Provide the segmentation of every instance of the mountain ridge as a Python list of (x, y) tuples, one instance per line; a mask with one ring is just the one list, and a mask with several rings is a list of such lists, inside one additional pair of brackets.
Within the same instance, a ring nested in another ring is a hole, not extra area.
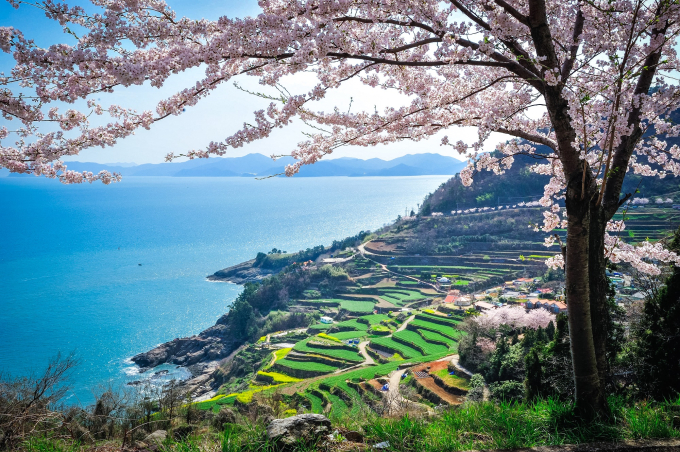
[[(112, 164), (104, 164), (78, 161), (66, 162), (68, 169), (80, 172), (85, 171), (96, 173), (103, 170), (119, 173), (125, 176), (205, 177), (267, 177), (281, 175), (285, 170), (285, 166), (296, 161), (291, 157), (285, 157), (275, 160), (261, 154), (249, 154), (241, 157), (198, 159), (181, 162), (117, 166)], [(331, 160), (322, 160), (314, 164), (302, 167), (297, 177), (328, 177), (332, 176), (357, 177), (375, 176), (380, 177), (438, 175), (455, 175), (467, 164), (451, 157), (430, 153), (410, 154), (390, 160), (375, 158), (365, 160), (347, 157)], [(10, 177), (22, 176), (17, 174), (9, 174)]]

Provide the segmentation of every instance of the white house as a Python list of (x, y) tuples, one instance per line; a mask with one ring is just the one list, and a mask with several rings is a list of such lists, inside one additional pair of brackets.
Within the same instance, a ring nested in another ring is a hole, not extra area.
[(325, 316), (323, 316), (320, 318), (320, 322), (326, 324), (331, 324), (333, 323), (333, 319), (329, 317)]
[(450, 280), (449, 279), (445, 277), (442, 277), (438, 279), (438, 282), (443, 283), (450, 283)]

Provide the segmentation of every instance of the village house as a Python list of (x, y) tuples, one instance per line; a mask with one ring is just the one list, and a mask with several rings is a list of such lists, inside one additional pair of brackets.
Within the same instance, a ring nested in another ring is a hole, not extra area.
[(477, 301), (474, 306), (477, 311), (483, 312), (496, 308), (496, 306), (490, 303), (482, 301)]

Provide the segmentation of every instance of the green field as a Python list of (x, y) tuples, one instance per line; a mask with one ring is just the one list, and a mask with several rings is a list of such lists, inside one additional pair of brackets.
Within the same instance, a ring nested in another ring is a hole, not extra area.
[(296, 351), (306, 353), (317, 354), (337, 359), (353, 362), (361, 362), (365, 359), (356, 352), (351, 350), (313, 347), (308, 346), (307, 343), (312, 340), (320, 340), (315, 337), (311, 337), (298, 342), (297, 342), (293, 348)]
[(347, 300), (343, 300), (340, 304), (340, 308), (346, 310), (350, 312), (363, 313), (371, 313), (374, 309), (374, 303), (366, 301)]
[(314, 413), (320, 414), (323, 413), (323, 401), (318, 397), (308, 392), (304, 394), (304, 397), (309, 401), (310, 405), (310, 411)]
[(358, 322), (356, 318), (344, 321), (333, 325), (343, 330), (348, 330), (350, 329), (354, 330), (365, 331), (368, 329), (368, 325), (364, 323)]
[(420, 334), (426, 338), (429, 342), (441, 342), (447, 344), (449, 347), (456, 342), (450, 338), (429, 330), (419, 329)]
[(382, 321), (384, 320), (388, 320), (391, 318), (387, 315), (383, 314), (374, 314), (370, 315), (366, 315), (359, 318), (359, 319), (363, 321), (367, 321), (370, 325), (378, 324)]
[(403, 357), (407, 359), (419, 357), (424, 355), (418, 350), (406, 345), (396, 341), (390, 337), (379, 337), (377, 338), (373, 338), (370, 343), (374, 344), (380, 348), (386, 349), (395, 353), (399, 353)]
[(363, 337), (367, 335), (368, 334), (365, 330), (363, 331), (346, 331), (333, 333), (332, 336), (337, 338), (341, 340), (356, 339), (362, 338)]
[(450, 325), (451, 327), (455, 327), (461, 321), (450, 318), (421, 312), (415, 315), (417, 320), (422, 320), (434, 323), (440, 323), (446, 325)]
[(448, 347), (438, 344), (428, 342), (421, 337), (417, 332), (406, 330), (393, 333), (393, 337), (410, 344), (415, 349), (419, 350), (424, 355), (443, 353), (448, 351)]
[(435, 332), (452, 339), (457, 339), (464, 333), (450, 326), (441, 325), (441, 324), (414, 319), (409, 323), (409, 327), (414, 327), (418, 329), (431, 331)]
[(287, 359), (279, 360), (275, 364), (292, 369), (306, 370), (313, 371), (331, 373), (329, 372), (334, 372), (337, 368), (326, 364), (309, 361), (295, 361)]

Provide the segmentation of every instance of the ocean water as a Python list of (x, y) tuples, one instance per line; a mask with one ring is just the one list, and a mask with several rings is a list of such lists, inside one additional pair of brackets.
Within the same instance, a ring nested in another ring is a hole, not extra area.
[[(258, 252), (277, 248), (292, 252), (382, 226), (415, 205), (447, 179), (446, 175), (415, 177), (371, 178), (274, 178), (260, 181), (246, 178), (201, 178), (127, 177), (122, 183), (106, 186), (100, 184), (64, 186), (54, 181), (35, 178), (0, 178), (0, 371), (22, 376), (41, 369), (52, 355), (74, 351), (81, 362), (73, 377), (69, 403), (89, 404), (96, 387), (103, 384), (119, 385), (142, 378), (128, 358), (174, 338), (196, 334), (215, 323), (242, 289), (235, 284), (206, 282), (205, 277), (221, 269), (252, 258)], [(187, 373), (172, 367), (172, 376), (181, 377)]]

